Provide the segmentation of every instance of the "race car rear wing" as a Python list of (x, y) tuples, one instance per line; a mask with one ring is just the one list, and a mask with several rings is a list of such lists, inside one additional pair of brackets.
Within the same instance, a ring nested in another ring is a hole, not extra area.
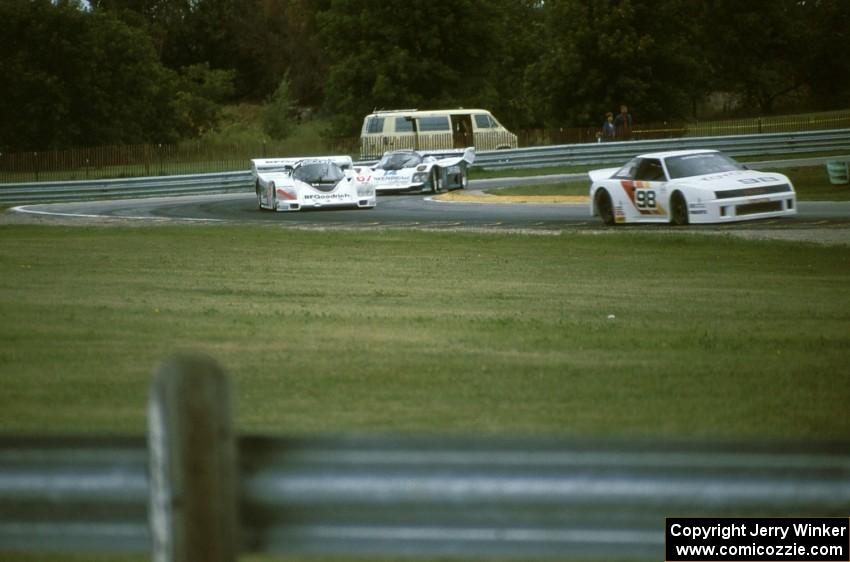
[(605, 180), (611, 178), (614, 174), (620, 170), (620, 168), (608, 168), (604, 169), (601, 169), (589, 171), (588, 175), (593, 182)]
[(466, 160), (470, 165), (474, 163), (475, 159), (475, 147), (468, 147), (464, 149), (446, 150), (418, 151), (423, 157), (430, 156), (438, 160), (455, 158), (459, 160)]

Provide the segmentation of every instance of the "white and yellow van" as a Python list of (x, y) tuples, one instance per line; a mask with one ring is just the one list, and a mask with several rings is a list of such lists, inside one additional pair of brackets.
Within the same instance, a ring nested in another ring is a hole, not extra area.
[(360, 140), (360, 159), (380, 158), (385, 151), (401, 149), (428, 150), (439, 150), (474, 146), (478, 151), (517, 148), (517, 136), (506, 129), (488, 111), (480, 109), (460, 109), (421, 111), (413, 109), (406, 110), (377, 111), (364, 117)]

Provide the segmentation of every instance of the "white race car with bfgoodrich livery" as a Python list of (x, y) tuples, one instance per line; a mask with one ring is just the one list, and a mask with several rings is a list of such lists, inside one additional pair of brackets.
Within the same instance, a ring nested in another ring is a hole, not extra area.
[(363, 178), (373, 182), (378, 193), (415, 191), (437, 193), (443, 190), (462, 189), (468, 185), (468, 169), (475, 161), (475, 151), (473, 146), (462, 150), (434, 151), (398, 150), (386, 152), (376, 165), (370, 167), (356, 168), (356, 172)]
[(704, 223), (722, 223), (766, 218), (785, 217), (796, 214), (796, 195), (791, 181), (784, 174), (751, 170), (721, 152), (714, 150), (684, 150), (645, 154), (632, 159), (622, 167), (589, 171), (592, 184), (590, 189), (591, 215), (600, 217), (605, 224), (638, 223), (671, 223), (677, 225)]
[(374, 185), (353, 171), (353, 163), (350, 156), (327, 156), (325, 157), (258, 159), (251, 160), (258, 208), (276, 211), (295, 211), (306, 209), (337, 208), (341, 207), (362, 208), (373, 208), (376, 204), (376, 194)]

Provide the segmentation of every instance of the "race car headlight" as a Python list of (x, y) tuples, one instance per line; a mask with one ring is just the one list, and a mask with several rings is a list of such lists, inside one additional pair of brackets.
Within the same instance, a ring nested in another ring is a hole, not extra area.
[(413, 174), (412, 179), (412, 183), (424, 183), (427, 181), (428, 175), (427, 173), (420, 173), (422, 172)]
[(357, 185), (357, 193), (359, 197), (370, 196), (374, 195), (374, 186), (369, 183), (362, 183)]

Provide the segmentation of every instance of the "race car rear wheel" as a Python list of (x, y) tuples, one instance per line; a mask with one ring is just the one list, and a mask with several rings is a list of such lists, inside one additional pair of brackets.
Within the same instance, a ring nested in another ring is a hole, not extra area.
[(440, 183), (441, 175), (440, 171), (436, 166), (432, 168), (431, 177), (431, 183), (432, 193), (437, 194), (441, 189), (441, 181)]
[(277, 211), (276, 198), (276, 187), (273, 183), (270, 187), (269, 205), (271, 211)]
[(464, 189), (467, 187), (468, 183), (468, 172), (466, 168), (462, 168), (461, 174), (460, 189)]
[(671, 224), (679, 226), (687, 225), (689, 222), (687, 203), (684, 196), (680, 191), (675, 191), (671, 197), (670, 203), (671, 211)]
[(605, 225), (615, 225), (615, 220), (612, 202), (610, 195), (605, 189), (600, 189), (595, 193), (594, 201), (598, 214)]

